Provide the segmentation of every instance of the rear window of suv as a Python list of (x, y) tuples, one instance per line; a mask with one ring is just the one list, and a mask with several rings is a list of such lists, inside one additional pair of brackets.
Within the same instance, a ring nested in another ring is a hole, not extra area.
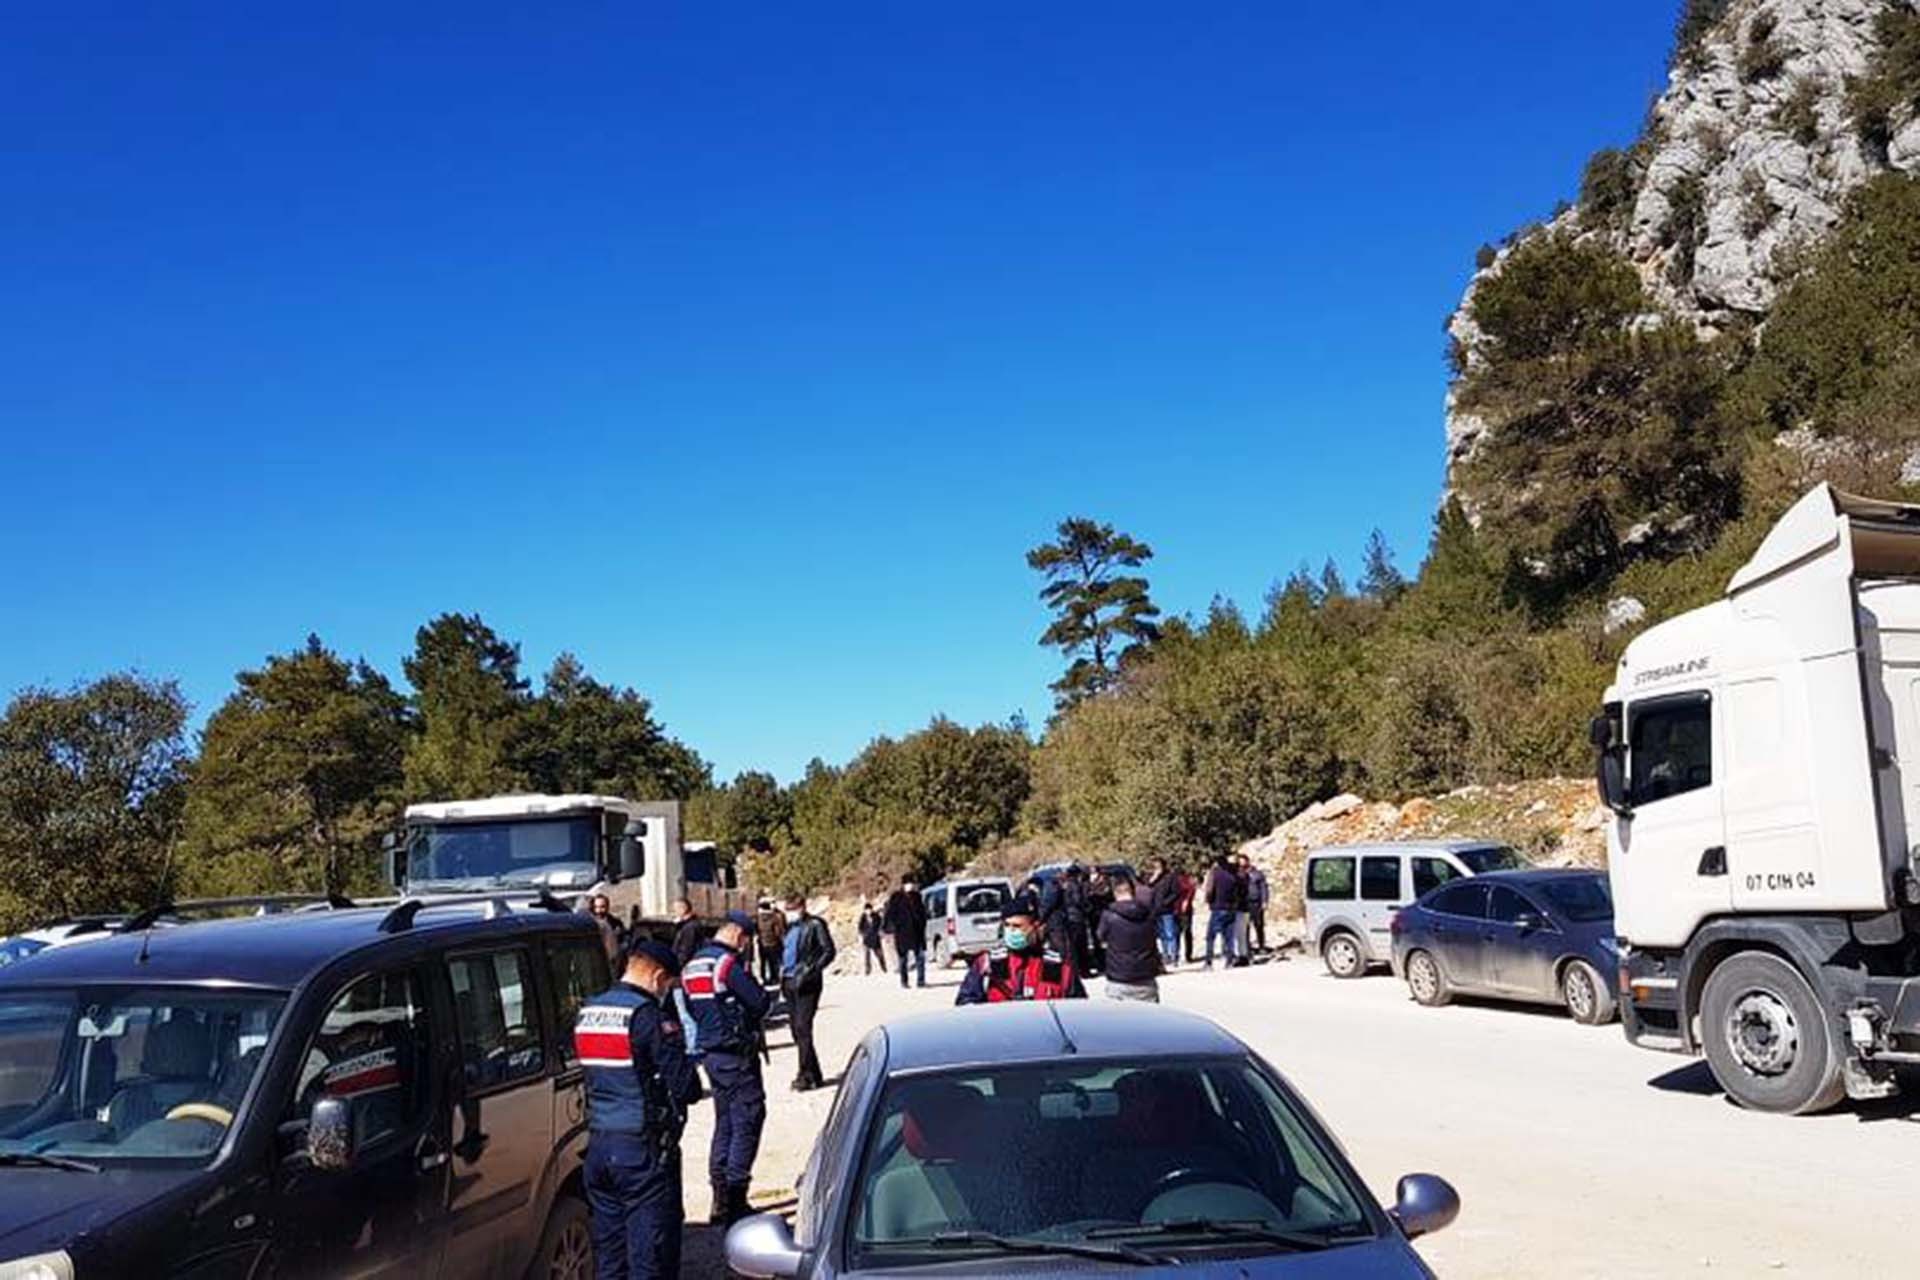
[(1316, 858), (1311, 862), (1306, 896), (1310, 899), (1351, 899), (1354, 894), (1356, 859), (1350, 856)]

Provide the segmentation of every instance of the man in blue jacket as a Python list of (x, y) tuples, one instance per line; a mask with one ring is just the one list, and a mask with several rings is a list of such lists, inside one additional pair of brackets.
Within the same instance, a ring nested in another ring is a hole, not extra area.
[(643, 939), (628, 947), (622, 980), (581, 1007), (574, 1029), (576, 1055), (586, 1077), (589, 1139), (583, 1178), (590, 1209), (596, 1273), (600, 1280), (650, 1280), (679, 1276), (683, 1211), (679, 1141), (688, 1108), (703, 1095), (697, 1072), (683, 1050), (683, 1037), (670, 997), (679, 967), (670, 947)]
[(744, 952), (756, 924), (748, 914), (732, 911), (711, 940), (697, 951), (682, 972), (682, 989), (697, 1027), (697, 1041), (713, 1097), (716, 1115), (708, 1165), (714, 1205), (710, 1221), (725, 1228), (750, 1212), (748, 1200), (752, 1171), (768, 1112), (759, 1054), (762, 1024), (772, 1000), (753, 974)]

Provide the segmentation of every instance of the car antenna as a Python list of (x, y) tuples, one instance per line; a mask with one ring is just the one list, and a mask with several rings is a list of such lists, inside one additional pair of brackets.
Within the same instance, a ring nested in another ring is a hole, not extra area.
[(1048, 1001), (1047, 1007), (1061, 1036), (1061, 1053), (1069, 1055), (1075, 1055), (1079, 1052), (1078, 1047), (1060, 1016), (1056, 1002)]

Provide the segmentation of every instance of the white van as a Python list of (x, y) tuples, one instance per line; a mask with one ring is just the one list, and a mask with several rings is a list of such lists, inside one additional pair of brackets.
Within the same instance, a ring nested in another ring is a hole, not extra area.
[(1454, 841), (1416, 841), (1325, 847), (1308, 854), (1304, 884), (1306, 933), (1309, 943), (1318, 949), (1330, 973), (1339, 978), (1358, 978), (1374, 965), (1392, 963), (1391, 920), (1396, 910), (1451, 879), (1499, 870), (1522, 869), (1531, 864), (1511, 847), (1488, 841), (1460, 840)]
[(980, 876), (940, 881), (922, 890), (928, 917), (928, 944), (932, 966), (943, 967), (991, 948), (998, 941), (1001, 907), (1014, 891), (1010, 879), (998, 876)]

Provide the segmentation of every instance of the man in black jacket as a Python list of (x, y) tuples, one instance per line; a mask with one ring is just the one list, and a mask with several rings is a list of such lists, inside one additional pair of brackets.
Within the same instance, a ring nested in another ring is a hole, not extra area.
[(673, 901), (675, 931), (672, 948), (678, 961), (683, 968), (703, 943), (703, 932), (699, 920), (695, 917), (689, 899), (679, 898)]
[(914, 964), (918, 987), (925, 988), (925, 953), (928, 916), (924, 900), (912, 876), (902, 876), (899, 888), (889, 896), (883, 914), (883, 929), (893, 936), (901, 988), (907, 988), (909, 961)]
[(824, 985), (824, 973), (836, 957), (836, 948), (825, 922), (808, 914), (804, 897), (797, 895), (787, 898), (785, 914), (787, 924), (782, 965), (782, 984), (790, 1012), (790, 1025), (798, 1057), (798, 1072), (792, 1086), (797, 1093), (824, 1086), (825, 1080), (813, 1041), (813, 1028)]
[(1136, 892), (1135, 886), (1127, 880), (1115, 880), (1112, 885), (1114, 903), (1101, 915), (1096, 931), (1105, 953), (1106, 996), (1118, 1000), (1159, 1002), (1157, 978), (1162, 971), (1161, 955), (1151, 904)]

